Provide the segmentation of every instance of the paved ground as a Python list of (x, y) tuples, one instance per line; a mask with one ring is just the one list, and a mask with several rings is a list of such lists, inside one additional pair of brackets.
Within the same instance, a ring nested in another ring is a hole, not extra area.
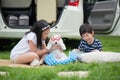
[(9, 73), (8, 72), (0, 71), (0, 75), (3, 76), (9, 75)]
[(68, 71), (64, 72), (59, 72), (58, 75), (61, 76), (69, 77), (73, 76), (77, 76), (81, 78), (82, 77), (87, 77), (89, 73), (89, 71)]

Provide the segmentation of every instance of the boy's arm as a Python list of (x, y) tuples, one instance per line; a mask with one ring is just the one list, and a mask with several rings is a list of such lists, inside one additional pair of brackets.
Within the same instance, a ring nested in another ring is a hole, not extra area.
[(99, 40), (98, 45), (98, 49), (96, 50), (102, 51), (102, 44)]

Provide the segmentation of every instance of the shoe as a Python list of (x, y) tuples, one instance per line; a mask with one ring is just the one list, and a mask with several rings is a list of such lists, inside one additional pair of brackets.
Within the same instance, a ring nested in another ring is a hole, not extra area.
[(30, 66), (31, 66), (35, 67), (40, 65), (41, 64), (39, 60), (38, 59), (34, 59), (30, 64)]

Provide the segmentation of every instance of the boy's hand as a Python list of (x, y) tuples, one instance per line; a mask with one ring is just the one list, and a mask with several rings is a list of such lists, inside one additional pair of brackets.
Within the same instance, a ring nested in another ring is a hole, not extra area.
[(71, 51), (76, 52), (80, 52), (80, 50), (78, 49), (74, 49)]
[(100, 51), (96, 49), (91, 52), (100, 52)]

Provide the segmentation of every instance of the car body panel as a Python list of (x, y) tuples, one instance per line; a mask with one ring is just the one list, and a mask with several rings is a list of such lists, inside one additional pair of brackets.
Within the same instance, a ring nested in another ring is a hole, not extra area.
[[(102, 35), (110, 35), (119, 36), (120, 34), (120, 7), (119, 5), (120, 1), (118, 0), (95, 0), (94, 5), (95, 4), (90, 12), (91, 12), (88, 18), (88, 21), (90, 25), (92, 25), (95, 30), (95, 34)], [(78, 39), (80, 38), (79, 31), (79, 27), (84, 23), (85, 19), (85, 14), (88, 11), (85, 12), (83, 6), (84, 6), (84, 2), (88, 2), (86, 3), (91, 4), (90, 1), (92, 2), (94, 0), (79, 0), (79, 5), (77, 6), (65, 5), (62, 10), (61, 13), (60, 17), (55, 21), (57, 23), (51, 27), (51, 31), (50, 36), (53, 34), (62, 34), (60, 35), (64, 38), (67, 38), (72, 39), (70, 38)], [(7, 38), (5, 39), (14, 38), (21, 38), (27, 30), (28, 32), (29, 30), (29, 28), (33, 25), (27, 26), (19, 26), (11, 27), (7, 25), (4, 18), (3, 17), (2, 9), (0, 9), (0, 38)], [(65, 0), (67, 1), (69, 0)], [(103, 21), (104, 19), (104, 23)], [(31, 20), (32, 22), (32, 19)], [(24, 27), (26, 28), (23, 28)]]

